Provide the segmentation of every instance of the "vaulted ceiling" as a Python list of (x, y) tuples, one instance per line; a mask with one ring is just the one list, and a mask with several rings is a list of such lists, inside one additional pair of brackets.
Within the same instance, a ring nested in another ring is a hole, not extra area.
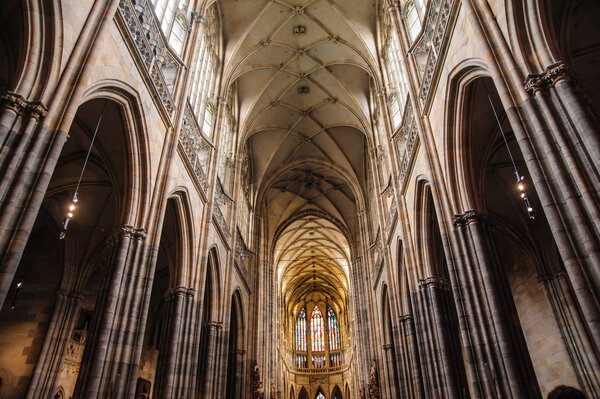
[[(228, 85), (235, 84), (238, 92), (240, 133), (247, 148), (252, 165), (252, 179), (270, 240), (282, 224), (301, 212), (326, 215), (341, 222), (352, 238), (359, 230), (357, 215), (359, 207), (364, 206), (367, 170), (367, 140), (371, 127), (369, 92), (373, 76), (377, 76), (375, 29), (376, 19), (376, 3), (372, 0), (227, 0), (220, 3), (223, 16), (225, 52), (225, 78)], [(299, 219), (279, 237), (276, 248), (280, 280), (296, 295), (322, 291), (343, 301), (345, 295), (334, 292), (347, 289), (346, 273), (341, 266), (349, 261), (348, 244), (338, 227), (323, 218), (312, 216)]]

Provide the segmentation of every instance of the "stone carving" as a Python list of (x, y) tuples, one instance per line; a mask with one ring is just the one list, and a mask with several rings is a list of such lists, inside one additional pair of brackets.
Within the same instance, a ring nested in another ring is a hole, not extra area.
[(418, 280), (418, 284), (419, 288), (424, 289), (426, 289), (430, 287), (436, 288), (444, 290), (448, 290), (449, 288), (448, 284), (445, 279), (438, 277), (433, 276), (431, 277), (426, 277), (428, 278)]
[(264, 399), (264, 391), (263, 384), (261, 380), (259, 366), (255, 364), (253, 372), (253, 376), (252, 395), (253, 399)]
[(568, 66), (563, 62), (559, 62), (548, 67), (543, 73), (535, 75), (529, 75), (524, 84), (525, 90), (531, 95), (532, 95), (539, 91), (545, 90), (553, 86), (558, 82), (562, 80), (566, 80), (570, 79), (569, 70)]
[[(154, 17), (153, 10), (146, 0), (136, 2), (136, 8), (131, 4), (130, 0), (119, 0), (119, 11), (130, 34), (131, 39), (145, 68), (149, 75), (154, 88), (157, 93), (160, 100), (170, 117), (175, 107), (171, 93), (165, 80), (159, 64), (165, 64), (166, 45), (162, 39), (162, 35)], [(150, 45), (150, 37), (154, 45)], [(169, 66), (173, 62), (168, 62)]]
[(430, 0), (431, 4), (427, 8), (428, 12), (424, 20), (423, 32), (414, 48), (414, 52), (416, 60), (427, 60), (419, 63), (419, 68), (423, 74), (423, 77), (419, 96), (424, 102), (428, 99), (432, 86), (444, 40), (447, 37), (446, 32), (448, 28), (452, 9), (454, 5), (460, 3), (455, 0)]
[(378, 376), (377, 371), (376, 364), (375, 360), (372, 360), (371, 363), (370, 367), (369, 386), (369, 395), (370, 399), (379, 399), (381, 398), (378, 383)]
[(276, 399), (276, 392), (275, 387), (272, 383), (270, 394), (270, 399)]
[(16, 93), (8, 91), (0, 98), (0, 103), (12, 110), (19, 115), (25, 116), (29, 115), (39, 121), (41, 119), (47, 114), (47, 107), (38, 101), (32, 102), (27, 101), (20, 95)]
[(360, 391), (359, 390), (360, 399), (366, 399), (365, 389), (364, 384), (365, 383), (361, 382)]
[(306, 28), (305, 26), (301, 25), (297, 25), (294, 29), (294, 36), (300, 36), (305, 34)]
[(483, 219), (483, 214), (476, 210), (469, 210), (462, 214), (458, 214), (453, 216), (452, 220), (455, 227), (463, 227), (473, 222)]
[(208, 186), (205, 171), (206, 166), (203, 159), (208, 159), (211, 146), (207, 143), (200, 131), (190, 106), (186, 104), (181, 132), (179, 136), (179, 142), (194, 176), (202, 189), (207, 192)]

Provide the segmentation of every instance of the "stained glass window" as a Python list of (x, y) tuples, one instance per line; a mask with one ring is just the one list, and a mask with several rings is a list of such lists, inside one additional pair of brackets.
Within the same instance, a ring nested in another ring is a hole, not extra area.
[(318, 306), (315, 306), (311, 316), (311, 332), (312, 350), (317, 352), (324, 351), (324, 326), (323, 317), (320, 311)]
[(298, 316), (296, 328), (296, 350), (303, 351), (307, 351), (306, 328), (306, 311), (304, 307), (300, 312)]
[(328, 307), (327, 312), (328, 322), (329, 342), (329, 346), (330, 350), (336, 350), (340, 349), (340, 340), (339, 325), (335, 314), (332, 309)]
[(312, 355), (312, 360), (314, 369), (315, 368), (324, 368), (326, 365), (325, 360), (325, 356), (323, 355)]

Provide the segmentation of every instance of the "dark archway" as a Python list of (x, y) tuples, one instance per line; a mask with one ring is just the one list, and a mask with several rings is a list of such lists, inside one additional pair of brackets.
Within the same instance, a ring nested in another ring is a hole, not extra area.
[(216, 251), (213, 247), (208, 254), (207, 267), (204, 285), (204, 292), (202, 306), (200, 342), (200, 346), (198, 362), (198, 380), (196, 397), (200, 398), (209, 397), (208, 393), (212, 391), (212, 380), (215, 362), (216, 330), (221, 326), (215, 319), (217, 316), (217, 308), (219, 300), (218, 295), (218, 282), (217, 271), (219, 266)]
[(243, 397), (243, 381), (242, 379), (244, 367), (244, 357), (245, 353), (244, 346), (244, 324), (241, 297), (237, 290), (232, 297), (230, 317), (230, 327), (229, 336), (228, 357), (226, 399), (233, 399)]
[[(581, 381), (591, 381), (597, 378), (589, 372), (591, 351), (584, 349), (581, 344), (562, 338), (573, 334), (582, 335), (581, 327), (577, 324), (578, 314), (564, 304), (575, 300), (568, 282), (562, 281), (563, 269), (553, 237), (522, 154), (492, 80), (486, 77), (477, 78), (467, 86), (464, 108), (466, 117), (466, 138), (469, 142), (470, 162), (467, 169), (472, 174), (468, 178), (475, 207), (482, 210), (484, 231), (493, 258), (492, 262), (499, 268), (497, 288), (507, 299), (503, 310), (513, 326), (512, 333), (513, 345), (523, 353), (518, 358), (525, 383), (533, 393), (544, 396), (554, 387), (559, 384), (579, 386)], [(530, 218), (524, 202), (520, 198), (511, 157), (513, 158), (520, 175), (525, 176), (524, 184), (536, 218)], [(504, 139), (487, 96), (490, 97), (501, 122)], [(559, 362), (546, 363), (549, 356), (563, 360)]]
[(0, 96), (6, 92), (14, 90), (17, 84), (25, 59), (28, 35), (25, 24), (26, 2), (21, 0), (4, 0), (0, 6), (0, 24), (3, 28), (0, 31)]
[(544, 4), (548, 33), (553, 39), (556, 49), (556, 58), (567, 62), (578, 82), (581, 93), (593, 110), (597, 118), (600, 118), (600, 99), (596, 93), (600, 93), (600, 82), (597, 78), (597, 73), (600, 62), (600, 26), (598, 22), (600, 18), (600, 4), (595, 0), (579, 0), (575, 1), (547, 0)]
[(307, 391), (305, 387), (302, 387), (299, 393), (298, 398), (299, 399), (308, 399), (308, 395)]
[(342, 399), (342, 393), (339, 387), (339, 386), (336, 385), (333, 390), (331, 398), (334, 399)]
[(393, 397), (398, 397), (400, 390), (398, 369), (394, 334), (388, 287), (384, 285), (382, 299), (382, 321), (383, 343), (386, 359), (386, 368), (388, 376), (389, 385), (391, 390), (390, 395)]
[(418, 243), (420, 259), (418, 290), (410, 299), (414, 311), (418, 337), (420, 367), (423, 378), (423, 389), (433, 395), (437, 392), (445, 392), (446, 396), (459, 398), (468, 395), (469, 389), (466, 378), (466, 370), (461, 347), (460, 329), (446, 256), (444, 251), (438, 216), (431, 188), (428, 182), (421, 180), (418, 184), (417, 192), (418, 220)]

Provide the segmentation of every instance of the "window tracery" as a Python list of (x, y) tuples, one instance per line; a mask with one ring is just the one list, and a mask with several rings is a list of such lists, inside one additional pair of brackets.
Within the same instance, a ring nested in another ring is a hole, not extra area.
[(180, 55), (184, 44), (187, 33), (187, 28), (188, 24), (185, 15), (185, 11), (189, 4), (189, 0), (151, 0), (154, 7), (155, 14), (160, 24), (162, 30), (166, 38), (168, 43), (175, 52)]
[(194, 65), (192, 82), (189, 99), (192, 110), (199, 124), (204, 135), (211, 138), (211, 133), (214, 117), (214, 109), (209, 100), (214, 96), (217, 72), (219, 61), (217, 54), (217, 43), (218, 21), (216, 6), (214, 5), (209, 8), (208, 15), (202, 27), (202, 35), (198, 52), (198, 56)]

